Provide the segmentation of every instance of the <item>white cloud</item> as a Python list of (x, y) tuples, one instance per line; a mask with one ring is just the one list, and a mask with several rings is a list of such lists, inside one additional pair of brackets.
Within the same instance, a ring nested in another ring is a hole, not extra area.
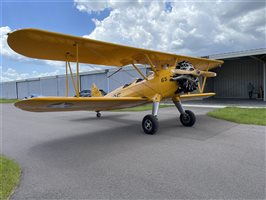
[(94, 12), (99, 12), (105, 9), (110, 9), (110, 15), (101, 21), (93, 19), (96, 27), (91, 34), (84, 36), (96, 39), (140, 47), (173, 52), (178, 54), (205, 55), (222, 52), (242, 50), (248, 49), (265, 47), (265, 14), (266, 10), (264, 1), (224, 1), (220, 0), (216, 1), (175, 1), (171, 3), (166, 3), (166, 1), (132, 1), (128, 0), (120, 1), (107, 0), (101, 1), (92, 1), (74, 0), (76, 8), (81, 11), (89, 13)]
[(61, 68), (65, 66), (65, 62), (59, 61), (45, 60), (40, 60), (42, 61), (38, 60), (40, 62), (42, 62), (50, 66), (57, 67)]
[(0, 27), (0, 33), (1, 39), (0, 48), (1, 50), (0, 55), (3, 56), (14, 59), (21, 61), (23, 60), (25, 61), (29, 61), (30, 59), (15, 52), (9, 47), (7, 43), (7, 39), (8, 35), (6, 35), (12, 31), (10, 27), (6, 26), (2, 27)]
[[(112, 9), (117, 8), (126, 8), (134, 6), (140, 6), (144, 3), (149, 3), (149, 1), (137, 0), (122, 0), (124, 1), (118, 0), (120, 1), (114, 0), (97, 0), (99, 1), (91, 0), (74, 0), (74, 2), (78, 10), (85, 12), (91, 13), (94, 12), (98, 12), (103, 11), (103, 10), (108, 8)], [(161, 2), (163, 2), (162, 0)]]
[[(12, 67), (14, 68), (8, 68), (3, 62), (3, 68), (7, 70), (2, 73), (1, 80), (4, 81), (8, 81), (22, 79), (35, 77), (39, 77), (47, 75), (54, 75), (59, 73), (64, 74), (65, 62), (60, 61), (44, 60), (40, 60), (26, 57), (19, 54), (15, 52), (8, 46), (7, 39), (8, 35), (7, 34), (13, 31), (10, 27), (6, 26), (4, 27), (0, 27), (0, 32), (1, 38), (0, 49), (1, 49), (0, 53), (1, 57), (8, 58), (17, 61), (19, 66), (21, 61), (27, 64), (33, 64), (37, 66), (45, 66), (54, 67), (57, 69), (53, 72), (49, 73), (39, 73), (36, 71), (25, 73), (19, 74), (15, 69), (17, 66)], [(80, 72), (82, 72), (94, 70), (99, 70), (101, 69), (96, 66), (90, 65), (80, 64)], [(73, 72), (76, 72), (76, 67), (75, 63), (71, 63), (72, 68)], [(1, 70), (3, 70), (2, 67)]]
[[(264, 1), (256, 0), (257, 1), (240, 0), (228, 1), (222, 0), (212, 1), (206, 0), (180, 1), (176, 1), (169, 3), (165, 0), (160, 1), (130, 0), (117, 1), (115, 0), (101, 0), (97, 1), (81, 0), (74, 0), (76, 8), (80, 11), (89, 13), (96, 12), (100, 12), (106, 9), (110, 9), (110, 15), (102, 20), (92, 19), (96, 27), (91, 33), (85, 36), (96, 39), (139, 47), (172, 52), (179, 54), (198, 55), (206, 55), (216, 53), (265, 47), (265, 16), (266, 10)], [(40, 65), (52, 66), (56, 67), (53, 72), (45, 73), (31, 72), (20, 74), (15, 69), (17, 66), (10, 68), (3, 66), (1, 77), (1, 81), (6, 81), (64, 73), (64, 63), (60, 62), (45, 60), (39, 60), (25, 57), (16, 53), (10, 49), (7, 43), (7, 33), (13, 31), (9, 26), (0, 27), (1, 43), (1, 50), (0, 55), (7, 58), (26, 63)], [(104, 69), (97, 66), (84, 65), (80, 65), (80, 71), (99, 70)], [(73, 71), (75, 71), (75, 66), (73, 63)]]
[(13, 31), (10, 27), (6, 26), (2, 27), (0, 27), (0, 31), (1, 39), (0, 48), (1, 50), (0, 55), (6, 58), (8, 58), (16, 61), (30, 63), (28, 64), (32, 63), (42, 65), (47, 65), (55, 67), (60, 67), (58, 68), (65, 66), (64, 62), (58, 61), (44, 60), (40, 60), (26, 57), (17, 53), (10, 48), (7, 42), (8, 33), (12, 32)]
[[(65, 74), (65, 73), (64, 69), (61, 69), (59, 68), (55, 70), (54, 71), (41, 73), (35, 70), (30, 72), (24, 73), (20, 73), (13, 67), (6, 67), (0, 66), (0, 82), (4, 82), (18, 80), (26, 79), (31, 78), (36, 78), (48, 76), (52, 76)], [(108, 68), (109, 67), (104, 66), (98, 67), (100, 66), (89, 65), (81, 64), (80, 63), (79, 68), (80, 73), (85, 72), (91, 71), (95, 71), (95, 72), (104, 70)], [(71, 63), (72, 72), (75, 73), (76, 73), (76, 67), (75, 63)]]
[(36, 71), (32, 71), (31, 73), (21, 73), (17, 72), (14, 68), (8, 68), (5, 70), (4, 71), (1, 65), (0, 68), (0, 82), (5, 82), (9, 81), (25, 79), (37, 77), (54, 76), (59, 74), (61, 72), (58, 70), (56, 70), (52, 72), (40, 73)]

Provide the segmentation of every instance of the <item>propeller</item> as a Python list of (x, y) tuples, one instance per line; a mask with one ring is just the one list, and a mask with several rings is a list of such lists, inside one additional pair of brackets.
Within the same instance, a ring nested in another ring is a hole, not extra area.
[(174, 81), (176, 81), (178, 85), (178, 89), (177, 89), (176, 93), (184, 92), (185, 93), (192, 92), (198, 88), (199, 78), (201, 76), (206, 78), (209, 77), (215, 77), (216, 75), (216, 73), (207, 71), (202, 71), (198, 69), (194, 69), (196, 68), (189, 62), (187, 61), (181, 61), (176, 65), (175, 69), (170, 70), (173, 74), (172, 78), (169, 80)]
[(204, 71), (198, 70), (200, 69), (195, 69), (190, 71), (190, 70), (174, 69), (172, 69), (172, 73), (176, 75), (191, 75), (196, 76), (211, 77), (215, 77), (216, 75), (216, 73), (214, 72)]

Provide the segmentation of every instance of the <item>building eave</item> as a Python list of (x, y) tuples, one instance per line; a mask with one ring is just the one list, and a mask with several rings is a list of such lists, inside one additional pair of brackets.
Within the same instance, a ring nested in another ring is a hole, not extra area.
[(232, 52), (220, 54), (215, 54), (207, 56), (207, 58), (212, 59), (227, 59), (249, 56), (254, 56), (264, 54), (266, 54), (266, 48), (261, 48), (259, 49), (246, 50), (244, 51)]

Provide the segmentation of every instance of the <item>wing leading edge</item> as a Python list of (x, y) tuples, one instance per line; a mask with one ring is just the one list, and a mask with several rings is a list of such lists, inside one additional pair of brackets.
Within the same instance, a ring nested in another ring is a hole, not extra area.
[(183, 94), (178, 97), (183, 101), (191, 100), (202, 99), (210, 97), (215, 95), (215, 93), (196, 93), (192, 94)]
[(15, 106), (21, 109), (26, 111), (37, 112), (44, 112), (67, 111), (99, 111), (119, 109), (125, 108), (132, 107), (148, 103), (150, 102), (146, 98), (132, 97), (84, 97), (80, 98), (72, 97), (38, 97), (36, 98), (28, 99), (19, 101), (15, 103)]

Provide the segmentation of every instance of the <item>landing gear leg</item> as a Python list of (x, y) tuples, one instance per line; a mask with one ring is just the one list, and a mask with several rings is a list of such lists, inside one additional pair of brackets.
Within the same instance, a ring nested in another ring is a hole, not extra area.
[(159, 102), (153, 102), (153, 104), (152, 115), (149, 115), (151, 114), (145, 116), (142, 121), (142, 125), (143, 131), (147, 134), (152, 135), (156, 133), (158, 129), (159, 125), (157, 117), (158, 112), (159, 108)]
[(195, 114), (192, 111), (188, 110), (184, 110), (180, 101), (173, 101), (175, 105), (180, 113), (180, 120), (183, 126), (189, 127), (193, 126), (196, 120)]
[(96, 111), (96, 117), (99, 118), (101, 117), (101, 115), (100, 111)]

